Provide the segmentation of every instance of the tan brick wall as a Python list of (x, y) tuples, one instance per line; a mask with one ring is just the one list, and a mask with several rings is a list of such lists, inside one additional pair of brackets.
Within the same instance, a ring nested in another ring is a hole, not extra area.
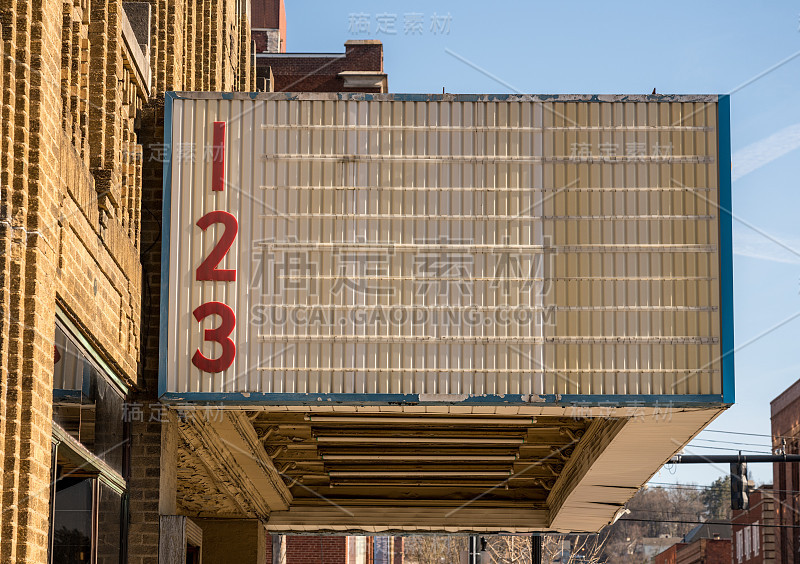
[[(53, 349), (55, 310), (59, 306), (118, 375), (137, 389), (137, 398), (156, 401), (159, 276), (160, 164), (144, 162), (135, 123), (147, 121), (147, 156), (163, 139), (163, 98), (144, 108), (143, 90), (126, 66), (120, 23), (123, 13), (122, 0), (0, 0), (0, 319), (0, 562), (46, 563), (50, 488)], [(215, 88), (234, 91), (251, 81), (250, 59), (239, 51), (249, 45), (249, 22), (237, 15), (234, 0), (207, 0), (209, 10), (189, 11), (187, 0), (153, 0), (153, 41), (151, 54), (155, 91), (212, 86), (212, 77), (203, 68), (213, 69)], [(162, 436), (160, 424), (134, 429), (130, 548), (133, 562), (157, 562), (159, 477)], [(144, 277), (139, 253), (147, 252)], [(142, 197), (143, 178), (148, 178), (146, 199)], [(208, 30), (207, 37), (194, 29)], [(199, 53), (206, 57), (198, 66)]]
[(156, 92), (191, 90), (220, 91), (253, 91), (255, 83), (252, 68), (250, 23), (242, 9), (237, 10), (238, 0), (152, 0), (154, 37), (151, 49), (151, 64), (154, 75), (154, 88)]
[(61, 184), (58, 220), (53, 230), (56, 235), (58, 258), (56, 274), (58, 300), (61, 307), (83, 331), (85, 335), (122, 377), (132, 384), (137, 381), (141, 295), (141, 267), (138, 255), (132, 242), (116, 220), (111, 219), (105, 229), (101, 225), (101, 216), (93, 177), (66, 135), (62, 134), (58, 162), (58, 176)]
[(45, 562), (47, 548), (51, 416), (53, 312), (55, 300), (53, 278), (55, 265), (54, 236), (48, 229), (55, 221), (57, 185), (55, 167), (58, 157), (57, 139), (61, 128), (60, 66), (61, 3), (51, 0), (28, 2), (5, 2), (0, 8), (5, 57), (3, 61), (3, 145), (0, 220), (0, 238), (4, 250), (0, 275), (0, 316), (4, 324), (0, 347), (1, 385), (0, 396), (3, 430), (3, 469), (0, 487), (0, 562)]
[[(8, 208), (4, 203), (10, 190), (2, 188), (8, 185), (9, 176), (7, 172), (9, 149), (6, 141), (11, 124), (9, 118), (11, 109), (5, 105), (7, 82), (4, 78), (0, 83), (0, 221), (7, 222)], [(10, 233), (6, 224), (0, 222), (0, 277), (0, 308), (0, 312), (8, 311), (9, 292), (5, 290), (6, 284), (5, 275), (8, 271), (8, 259), (10, 255)], [(4, 499), (3, 492), (5, 456), (5, 399), (7, 388), (5, 384), (8, 378), (7, 366), (0, 362), (0, 507)], [(9, 334), (9, 320), (7, 316), (0, 316), (0, 361), (8, 358), (8, 339), (4, 336)], [(3, 28), (7, 21), (0, 21), (0, 78), (5, 76), (10, 65), (5, 56), (6, 35)], [(0, 528), (0, 550), (2, 546), (3, 529)], [(2, 516), (0, 516), (0, 527), (2, 526)]]

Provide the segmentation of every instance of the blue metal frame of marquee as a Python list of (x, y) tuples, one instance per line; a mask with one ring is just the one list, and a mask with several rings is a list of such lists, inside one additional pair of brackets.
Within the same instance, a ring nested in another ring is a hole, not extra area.
[[(569, 394), (523, 395), (519, 394), (462, 396), (405, 394), (280, 393), (222, 393), (200, 392), (184, 393), (168, 392), (166, 388), (167, 376), (168, 292), (161, 291), (159, 350), (159, 395), (161, 400), (170, 403), (209, 405), (364, 405), (443, 405), (546, 405), (592, 407), (627, 407), (670, 408), (731, 405), (735, 402), (733, 299), (733, 250), (732, 246), (730, 100), (729, 95), (719, 95), (717, 99), (719, 199), (720, 310), (723, 389), (721, 394), (679, 395), (599, 395)], [(169, 281), (169, 268), (172, 156), (172, 116), (174, 100), (182, 98), (182, 93), (166, 92), (165, 97), (164, 128), (164, 156), (162, 222), (162, 248), (161, 281)], [(445, 95), (411, 94), (375, 95), (354, 93), (350, 94), (338, 94), (339, 98), (356, 100), (389, 99), (401, 101), (433, 101), (437, 100), (474, 101), (502, 101), (521, 97), (517, 95)], [(681, 97), (655, 95), (644, 97), (655, 101), (677, 99)], [(293, 93), (284, 93), (286, 99), (294, 99), (301, 95)], [(223, 100), (236, 96), (229, 93), (218, 93)], [(586, 101), (601, 101), (603, 97), (587, 96)], [(258, 100), (264, 95), (253, 93), (248, 96)]]

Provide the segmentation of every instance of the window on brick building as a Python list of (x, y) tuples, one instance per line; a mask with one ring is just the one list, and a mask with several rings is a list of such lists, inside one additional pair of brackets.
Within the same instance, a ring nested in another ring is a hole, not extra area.
[(51, 493), (50, 564), (102, 564), (124, 562), (124, 542), (127, 526), (127, 466), (129, 442), (129, 425), (125, 422), (126, 391), (83, 340), (63, 324), (57, 323), (54, 345), (53, 404), (53, 445)]

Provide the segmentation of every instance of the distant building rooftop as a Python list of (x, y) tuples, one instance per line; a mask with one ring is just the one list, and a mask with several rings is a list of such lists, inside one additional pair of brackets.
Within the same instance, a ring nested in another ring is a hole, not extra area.
[(351, 92), (384, 93), (388, 91), (388, 81), (383, 69), (383, 46), (380, 40), (370, 39), (345, 41), (345, 53), (287, 53), (286, 36), (286, 18), (284, 0), (252, 0), (252, 34), (257, 71), (257, 89), (261, 91), (288, 92)]
[(372, 40), (346, 41), (344, 53), (256, 53), (257, 75), (261, 84), (269, 84), (269, 88), (261, 87), (261, 89), (278, 92), (286, 91), (295, 92), (351, 92), (384, 93), (388, 91), (388, 79), (383, 70), (383, 46), (380, 41)]
[(710, 522), (698, 525), (689, 531), (685, 536), (683, 540), (684, 543), (690, 543), (700, 539), (731, 539), (731, 524)]

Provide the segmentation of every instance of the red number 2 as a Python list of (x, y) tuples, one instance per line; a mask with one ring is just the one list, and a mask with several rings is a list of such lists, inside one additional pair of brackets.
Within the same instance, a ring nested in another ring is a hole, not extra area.
[(209, 212), (203, 216), (195, 224), (204, 231), (212, 224), (221, 223), (225, 228), (223, 233), (218, 242), (206, 258), (196, 269), (196, 281), (236, 281), (236, 269), (219, 269), (218, 266), (232, 245), (238, 232), (238, 222), (235, 216), (227, 212), (218, 210)]
[(192, 363), (200, 370), (213, 373), (222, 372), (230, 367), (234, 359), (236, 350), (235, 344), (229, 337), (235, 327), (235, 314), (229, 306), (220, 302), (207, 302), (197, 307), (193, 312), (195, 319), (199, 322), (211, 315), (217, 315), (222, 319), (218, 328), (204, 330), (204, 342), (216, 342), (222, 346), (222, 353), (217, 359), (208, 359), (198, 348), (192, 358)]

